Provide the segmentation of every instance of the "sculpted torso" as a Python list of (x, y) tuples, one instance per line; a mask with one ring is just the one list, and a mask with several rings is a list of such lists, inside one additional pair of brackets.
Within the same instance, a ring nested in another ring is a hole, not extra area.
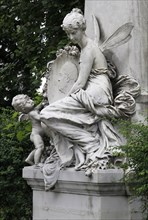
[(69, 95), (76, 92), (77, 90), (82, 88), (84, 89), (87, 83), (88, 79), (89, 76), (92, 69), (107, 69), (107, 63), (105, 58), (99, 47), (97, 46), (95, 42), (94, 42), (89, 38), (86, 35), (83, 31), (79, 30), (77, 31), (81, 33), (80, 37), (74, 38), (77, 39), (77, 42), (81, 48), (80, 62), (79, 69), (79, 74), (78, 78), (76, 82), (73, 86), (68, 95)]
[(37, 133), (41, 135), (43, 135), (43, 133), (44, 133), (42, 128), (41, 125), (40, 117), (39, 112), (35, 109), (33, 110), (29, 113), (30, 120), (31, 118), (32, 126), (32, 133), (36, 133), (35, 134)]
[(105, 58), (103, 54), (98, 46), (95, 42), (88, 38), (87, 39), (87, 43), (85, 47), (81, 50), (80, 63), (80, 68), (83, 63), (84, 62), (88, 62), (88, 65), (89, 63), (91, 69), (107, 69), (107, 63)]

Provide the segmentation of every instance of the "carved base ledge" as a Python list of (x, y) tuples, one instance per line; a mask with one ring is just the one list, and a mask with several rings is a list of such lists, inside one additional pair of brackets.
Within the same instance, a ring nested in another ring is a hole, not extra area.
[(25, 167), (23, 170), (23, 177), (31, 187), (33, 191), (33, 220), (47, 220), (60, 219), (67, 220), (71, 219), (75, 220), (82, 219), (89, 220), (87, 219), (100, 220), (131, 220), (133, 219), (138, 220), (142, 220), (142, 215), (140, 209), (140, 204), (138, 200), (132, 200), (131, 202), (131, 197), (124, 184), (122, 180), (123, 176), (123, 171), (120, 169), (101, 170), (94, 174), (91, 178), (86, 176), (83, 171), (75, 171), (72, 167), (65, 170), (61, 170), (59, 177), (54, 189), (49, 191), (45, 191), (43, 175), (40, 169), (35, 169), (32, 167)]
[[(86, 177), (83, 171), (76, 171), (72, 168), (69, 168), (65, 170), (61, 170), (60, 173), (59, 177), (54, 189), (51, 191), (56, 192), (60, 192), (76, 194), (83, 195), (93, 195), (98, 196), (102, 195), (104, 196), (111, 195), (109, 196), (120, 195), (127, 195), (127, 192), (124, 184), (122, 181), (123, 175), (123, 171), (121, 170), (117, 170), (113, 169), (109, 170), (101, 170), (96, 173), (91, 177)], [(31, 187), (34, 190), (44, 190), (44, 184), (43, 175), (40, 169), (35, 169), (32, 167), (25, 167), (23, 170), (23, 177)]]

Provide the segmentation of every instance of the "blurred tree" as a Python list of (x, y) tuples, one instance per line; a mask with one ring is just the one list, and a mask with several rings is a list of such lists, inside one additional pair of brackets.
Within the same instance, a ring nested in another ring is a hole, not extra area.
[(23, 123), (18, 122), (18, 113), (14, 112), (13, 110), (0, 108), (0, 155), (1, 155), (0, 160), (0, 199), (1, 203), (0, 208), (0, 220), (31, 220), (32, 212), (32, 192), (31, 188), (27, 185), (25, 180), (22, 179), (22, 169), (25, 165), (24, 161), (27, 156), (34, 147), (30, 141), (29, 137), (31, 129), (31, 123), (28, 121), (21, 122)]
[(75, 1), (58, 0), (0, 0), (0, 28), (1, 32), (0, 39), (0, 77), (1, 81), (0, 86), (0, 106), (6, 107), (11, 105), (12, 97), (19, 93), (27, 93), (28, 95), (33, 97), (40, 84), (40, 79), (43, 72), (45, 71), (47, 62), (55, 58), (55, 51), (67, 43), (67, 38), (60, 26), (64, 17), (72, 8), (77, 7), (83, 10), (84, 6), (84, 0), (73, 0)]
[(55, 54), (56, 50), (64, 46), (67, 42), (67, 38), (60, 26), (64, 17), (72, 8), (77, 7), (83, 10), (84, 6), (84, 0), (76, 0), (72, 1), (60, 0), (0, 0), (0, 73), (0, 126), (0, 177), (0, 199), (1, 203), (0, 210), (0, 220), (32, 220), (32, 206), (31, 208), (32, 198), (31, 189), (22, 178), (22, 169), (25, 165), (23, 161), (27, 156), (33, 146), (29, 139), (29, 135), (31, 130), (31, 124), (28, 122), (18, 123), (18, 114), (6, 107), (11, 106), (11, 101), (14, 96), (19, 93), (25, 93), (32, 97), (36, 98), (35, 96), (36, 90), (39, 86), (41, 77), (46, 68), (46, 63), (55, 58)]

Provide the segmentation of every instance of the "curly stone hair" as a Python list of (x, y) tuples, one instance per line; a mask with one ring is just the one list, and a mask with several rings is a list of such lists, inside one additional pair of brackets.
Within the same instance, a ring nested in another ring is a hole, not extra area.
[(31, 98), (27, 95), (23, 94), (18, 94), (20, 95), (15, 95), (17, 96), (13, 97), (12, 101), (12, 105), (16, 111), (26, 113), (25, 110), (25, 105), (27, 100)]
[(66, 31), (76, 29), (80, 29), (84, 31), (86, 30), (86, 20), (84, 18), (83, 14), (81, 10), (77, 8), (73, 8), (75, 9), (72, 9), (72, 11), (66, 15), (63, 21), (63, 24), (61, 26), (65, 32)]

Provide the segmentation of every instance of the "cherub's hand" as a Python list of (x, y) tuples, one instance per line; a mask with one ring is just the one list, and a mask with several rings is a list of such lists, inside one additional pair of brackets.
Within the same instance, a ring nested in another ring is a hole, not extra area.
[(21, 113), (18, 118), (18, 120), (19, 122), (27, 120), (29, 120), (29, 115), (27, 114)]
[(46, 100), (44, 99), (41, 103), (44, 108), (46, 106), (49, 105), (49, 103), (47, 99)]

